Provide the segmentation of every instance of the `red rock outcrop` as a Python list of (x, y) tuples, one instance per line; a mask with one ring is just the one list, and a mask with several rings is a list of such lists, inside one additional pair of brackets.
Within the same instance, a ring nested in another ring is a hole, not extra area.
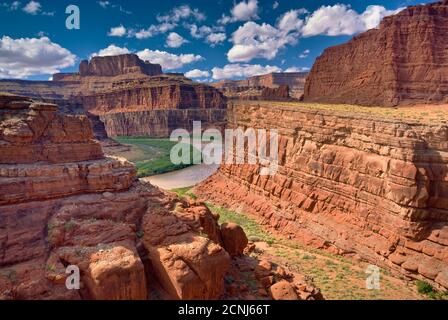
[(279, 168), (274, 176), (261, 176), (259, 165), (222, 165), (218, 173), (196, 188), (195, 192), (202, 199), (221, 205), (235, 208), (253, 215), (264, 225), (316, 247), (329, 248), (342, 254), (357, 255), (373, 263), (399, 271), (410, 277), (425, 279), (447, 289), (448, 255), (448, 183), (446, 178), (448, 171), (448, 127), (443, 121), (425, 125), (418, 122), (407, 122), (393, 121), (377, 116), (311, 109), (298, 106), (284, 107), (271, 104), (248, 103), (230, 106), (228, 114), (230, 127), (277, 129), (279, 133)]
[[(158, 133), (163, 132), (168, 136), (173, 127), (180, 128), (186, 124), (209, 117), (210, 110), (216, 111), (219, 122), (225, 121), (226, 98), (216, 89), (211, 86), (194, 82), (186, 78), (181, 74), (163, 74), (160, 65), (154, 65), (139, 59), (136, 55), (129, 54), (109, 57), (95, 57), (89, 62), (83, 60), (78, 73), (54, 75), (53, 81), (0, 80), (0, 91), (29, 96), (41, 100), (68, 105), (67, 113), (72, 114), (70, 107), (77, 110), (80, 105), (93, 123), (97, 120), (94, 116), (102, 116), (106, 117), (110, 114), (141, 112), (154, 113), (145, 119), (161, 118), (161, 120), (143, 123), (139, 115), (124, 115), (128, 122), (127, 126), (119, 128), (121, 122), (115, 122), (115, 117), (111, 117), (104, 126), (108, 133), (123, 132), (146, 131), (149, 127), (159, 126)], [(183, 114), (185, 121), (177, 124), (172, 120), (166, 121), (168, 115), (160, 116), (160, 109), (168, 113), (168, 110), (194, 110)], [(101, 128), (100, 124), (95, 132), (97, 137), (101, 137)], [(138, 128), (135, 130), (128, 130), (127, 127)], [(200, 119), (195, 117), (200, 114)]]
[[(0, 94), (0, 207), (0, 299), (147, 299), (155, 284), (159, 283), (166, 292), (164, 296), (175, 299), (218, 299), (224, 292), (224, 276), (230, 264), (230, 257), (220, 245), (221, 237), (216, 219), (204, 205), (183, 201), (148, 184), (135, 180), (135, 167), (123, 159), (104, 157), (99, 143), (93, 139), (93, 133), (86, 116), (68, 116), (57, 112), (57, 106), (33, 101), (24, 97)], [(76, 266), (80, 271), (80, 290), (70, 290), (65, 286), (69, 275), (66, 271), (68, 266)]]
[(439, 103), (448, 101), (448, 54), (448, 1), (409, 7), (396, 15), (384, 18), (378, 29), (370, 30), (355, 37), (347, 43), (326, 49), (316, 61), (307, 79), (304, 96), (305, 101), (327, 103), (342, 103), (368, 105), (391, 106), (410, 103)]
[[(289, 92), (288, 99), (290, 94), (290, 96), (297, 99), (301, 97), (303, 93), (306, 78), (308, 74), (307, 72), (283, 72), (279, 73), (272, 73), (264, 75), (250, 77), (243, 80), (225, 80), (211, 84), (216, 88), (222, 91), (227, 96), (230, 98), (246, 99), (250, 99), (254, 100), (255, 98), (276, 100), (277, 95), (269, 96), (261, 95), (261, 91), (266, 88), (276, 89), (282, 86), (288, 86)], [(286, 98), (284, 95), (280, 98)]]

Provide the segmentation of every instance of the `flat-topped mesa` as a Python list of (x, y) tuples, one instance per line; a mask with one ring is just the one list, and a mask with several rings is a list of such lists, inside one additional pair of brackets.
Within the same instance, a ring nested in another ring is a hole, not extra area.
[(277, 89), (281, 87), (287, 86), (289, 93), (286, 97), (283, 93), (281, 98), (289, 98), (289, 96), (296, 98), (300, 98), (303, 93), (307, 72), (280, 72), (250, 77), (242, 80), (225, 80), (211, 84), (216, 88), (224, 93), (227, 97), (231, 98), (249, 100), (269, 100), (270, 97), (275, 101), (278, 97), (278, 93), (272, 90), (273, 96), (271, 97), (265, 95), (271, 91), (263, 89)]
[(429, 103), (443, 103), (448, 101), (448, 52), (448, 1), (409, 7), (397, 14), (385, 18), (378, 29), (372, 29), (355, 37), (350, 41), (344, 44), (328, 48), (316, 61), (307, 79), (304, 96), (305, 101), (327, 103), (341, 103), (386, 106), (394, 106), (400, 104)]
[(55, 74), (53, 77), (53, 81), (72, 81), (77, 80), (76, 76), (85, 77), (89, 76), (106, 77), (111, 77), (134, 73), (138, 74), (138, 73), (149, 76), (154, 76), (163, 74), (161, 66), (158, 64), (153, 64), (149, 62), (141, 60), (137, 55), (133, 54), (123, 54), (125, 55), (109, 56), (102, 57), (98, 56), (94, 57), (89, 61), (85, 60), (81, 61), (78, 74)]

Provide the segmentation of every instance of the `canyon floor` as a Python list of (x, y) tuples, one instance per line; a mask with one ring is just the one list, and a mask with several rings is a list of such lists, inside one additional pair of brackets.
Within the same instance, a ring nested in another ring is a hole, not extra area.
[[(275, 234), (262, 228), (253, 217), (249, 216), (245, 213), (240, 213), (207, 203), (210, 210), (220, 216), (220, 223), (233, 222), (242, 226), (247, 234), (249, 240), (255, 243), (256, 249), (250, 255), (259, 260), (267, 260), (277, 264), (286, 266), (289, 270), (309, 276), (321, 290), (324, 297), (329, 300), (405, 300), (428, 299), (425, 295), (418, 293), (416, 282), (407, 280), (402, 276), (391, 273), (387, 270), (381, 268), (381, 290), (366, 290), (366, 271), (368, 263), (340, 256), (323, 250), (315, 249), (286, 238), (279, 234)], [(181, 196), (195, 198), (194, 189), (187, 188), (171, 190)], [(249, 274), (247, 280), (249, 287), (252, 281)]]

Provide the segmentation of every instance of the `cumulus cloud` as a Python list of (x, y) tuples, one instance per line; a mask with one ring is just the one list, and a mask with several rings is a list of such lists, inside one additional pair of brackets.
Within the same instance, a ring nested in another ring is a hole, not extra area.
[(218, 44), (224, 42), (227, 38), (224, 26), (214, 26), (212, 27), (204, 25), (200, 27), (194, 24), (184, 24), (185, 27), (190, 30), (190, 33), (193, 38), (198, 39), (204, 38), (205, 42), (209, 43), (213, 47)]
[(123, 25), (119, 25), (121, 26), (113, 27), (111, 28), (108, 34), (109, 36), (122, 37), (126, 35), (127, 34), (127, 30)]
[(264, 66), (257, 64), (254, 65), (250, 64), (228, 64), (222, 68), (216, 67), (212, 69), (213, 79), (218, 80), (226, 79), (247, 77), (266, 74), (274, 72), (281, 72), (282, 70), (276, 66), (272, 66), (268, 65)]
[(171, 70), (180, 68), (188, 64), (199, 61), (204, 59), (201, 55), (188, 54), (184, 54), (176, 55), (165, 51), (153, 50), (146, 49), (141, 51), (137, 52), (137, 54), (142, 60), (149, 61), (152, 63), (156, 63), (161, 65), (164, 70)]
[(308, 50), (304, 50), (299, 56), (299, 58), (303, 58), (301, 59), (307, 58), (310, 52), (310, 50), (306, 49)]
[(231, 11), (231, 15), (229, 16), (223, 15), (221, 19), (217, 21), (222, 24), (226, 24), (235, 22), (240, 21), (246, 21), (259, 19), (258, 14), (258, 0), (249, 0), (247, 1), (242, 1), (234, 5)]
[(172, 48), (178, 48), (182, 46), (184, 44), (189, 42), (181, 36), (175, 32), (171, 32), (168, 36), (166, 40), (166, 46)]
[(297, 43), (303, 22), (299, 17), (300, 12), (297, 9), (284, 14), (277, 23), (277, 28), (266, 23), (260, 24), (250, 21), (239, 27), (232, 35), (233, 47), (228, 51), (227, 55), (229, 62), (248, 62), (255, 58), (260, 58), (271, 59), (275, 58), (279, 50), (283, 48), (287, 45), (293, 45)]
[(185, 76), (188, 78), (206, 78), (210, 76), (210, 73), (207, 71), (205, 71), (197, 69), (193, 69), (185, 73)]
[(42, 6), (41, 5), (39, 2), (33, 1), (31, 1), (27, 3), (23, 9), (23, 11), (29, 14), (35, 15), (40, 11)]
[(177, 23), (182, 20), (187, 19), (193, 18), (197, 21), (202, 21), (206, 19), (206, 18), (205, 14), (201, 12), (196, 8), (192, 9), (190, 6), (186, 5), (181, 5), (183, 6), (174, 7), (168, 14), (162, 15), (158, 15), (156, 19), (160, 22), (171, 23)]
[(359, 14), (348, 5), (342, 4), (337, 4), (333, 6), (322, 6), (310, 15), (307, 19), (302, 31), (303, 36), (307, 37), (311, 36), (320, 35), (336, 36), (345, 35), (351, 35), (365, 31), (369, 29), (376, 28), (384, 17), (395, 14), (404, 9), (400, 8), (396, 10), (388, 10), (382, 6), (374, 5), (368, 6), (364, 12)]
[(108, 47), (101, 50), (96, 53), (94, 53), (90, 56), (92, 57), (99, 56), (112, 56), (116, 55), (127, 54), (131, 53), (130, 49), (119, 47), (113, 44), (112, 44), (108, 46)]
[(51, 74), (59, 72), (63, 68), (69, 67), (74, 65), (77, 57), (68, 50), (53, 42), (48, 37), (34, 38), (22, 38), (14, 39), (4, 35), (0, 40), (0, 77), (5, 78), (24, 78), (35, 75)]
[(156, 25), (152, 25), (149, 27), (145, 29), (141, 29), (138, 31), (133, 30), (129, 30), (128, 34), (131, 38), (133, 36), (138, 39), (145, 39), (150, 38), (159, 34), (162, 34), (167, 32), (175, 28), (177, 24), (174, 24), (166, 22), (167, 23), (163, 23)]
[(206, 38), (206, 42), (211, 44), (212, 48), (213, 47), (218, 44), (224, 42), (226, 39), (227, 38), (225, 33), (210, 33)]

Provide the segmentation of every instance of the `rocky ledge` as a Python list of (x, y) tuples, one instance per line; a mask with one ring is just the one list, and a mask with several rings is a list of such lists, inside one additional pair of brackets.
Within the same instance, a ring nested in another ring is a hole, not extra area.
[(400, 272), (411, 278), (423, 279), (443, 288), (448, 288), (448, 183), (446, 178), (448, 170), (448, 126), (442, 122), (425, 125), (418, 122), (392, 121), (378, 116), (307, 108), (299, 105), (286, 107), (272, 104), (242, 103), (230, 107), (228, 114), (230, 127), (277, 129), (279, 133), (279, 170), (274, 176), (261, 176), (259, 165), (223, 165), (216, 174), (195, 189), (201, 199), (242, 211), (257, 217), (260, 223), (278, 232), (314, 246), (368, 261)]
[[(230, 272), (240, 274), (233, 261), (243, 254), (248, 240), (239, 226), (219, 225), (218, 220), (203, 203), (183, 199), (135, 179), (135, 167), (123, 159), (105, 157), (98, 142), (94, 140), (89, 120), (84, 116), (69, 116), (59, 113), (56, 105), (37, 102), (21, 96), (0, 94), (0, 299), (216, 299), (237, 296), (223, 279)], [(310, 299), (321, 298), (320, 292), (312, 286), (297, 288), (290, 285), (297, 291), (296, 298)], [(71, 290), (65, 283), (74, 267), (80, 271), (79, 289)], [(272, 298), (282, 298), (281, 294), (273, 294)], [(286, 281), (293, 282), (294, 278), (290, 277)]]

